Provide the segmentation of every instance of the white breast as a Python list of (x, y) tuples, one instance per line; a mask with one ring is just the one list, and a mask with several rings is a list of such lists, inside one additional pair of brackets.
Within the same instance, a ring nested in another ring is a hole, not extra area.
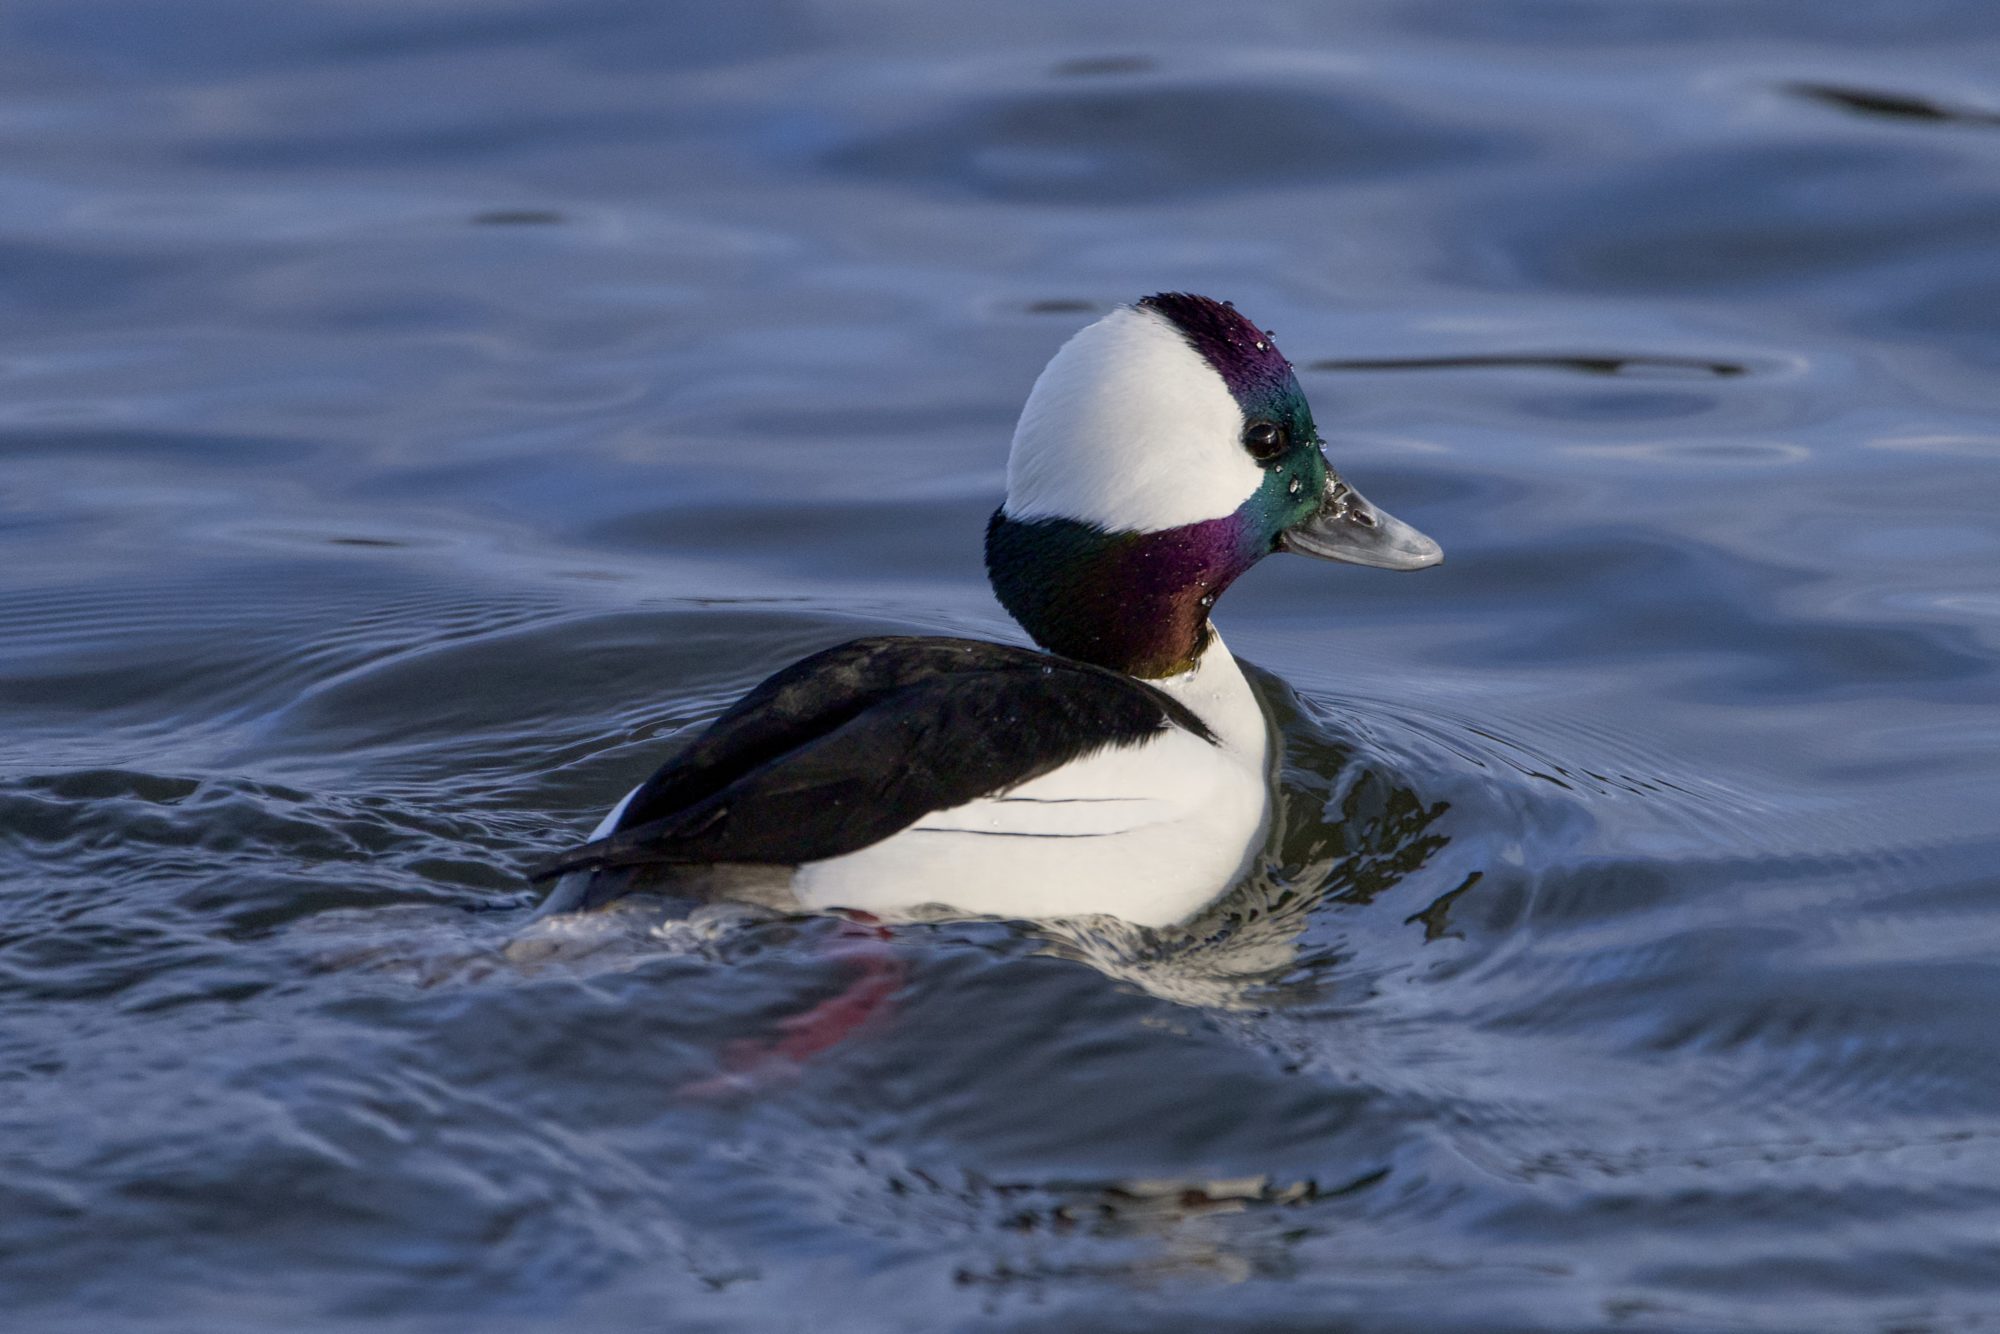
[(1135, 746), (1107, 749), (1006, 792), (930, 814), (896, 835), (852, 854), (802, 866), (793, 877), (793, 891), (807, 908), (847, 907), (887, 915), (934, 903), (969, 913), (1042, 918), (1108, 913), (1140, 925), (1163, 926), (1189, 917), (1243, 877), (1261, 845), (1269, 816), (1269, 739), (1265, 718), (1240, 669), (1217, 638), (1195, 671), (1157, 684), (1185, 702), (1216, 735), (1213, 742), (1176, 727)]

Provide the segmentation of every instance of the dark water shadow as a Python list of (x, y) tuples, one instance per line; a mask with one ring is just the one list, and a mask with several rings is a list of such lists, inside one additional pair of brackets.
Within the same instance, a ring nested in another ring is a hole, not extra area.
[(1373, 358), (1323, 359), (1308, 363), (1308, 370), (1362, 372), (1479, 369), (1515, 369), (1554, 370), (1597, 376), (1728, 378), (1748, 374), (1753, 367), (1742, 362), (1667, 355), (1547, 354), (1494, 354), (1483, 354)]
[(2000, 112), (1953, 105), (1916, 94), (1823, 83), (1796, 82), (1785, 85), (1784, 91), (1792, 95), (1859, 115), (1892, 120), (1984, 126), (2000, 126)]

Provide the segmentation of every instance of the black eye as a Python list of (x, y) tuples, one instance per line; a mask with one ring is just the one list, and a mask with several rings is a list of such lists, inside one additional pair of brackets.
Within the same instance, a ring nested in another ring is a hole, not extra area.
[(1283, 425), (1266, 420), (1251, 422), (1245, 429), (1242, 438), (1243, 445), (1253, 458), (1260, 462), (1270, 462), (1286, 452), (1289, 446), (1289, 432)]

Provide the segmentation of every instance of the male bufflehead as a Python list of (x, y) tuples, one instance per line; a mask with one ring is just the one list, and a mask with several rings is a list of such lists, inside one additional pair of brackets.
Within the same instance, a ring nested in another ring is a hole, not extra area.
[(748, 693), (612, 811), (582, 846), (543, 865), (535, 878), (561, 877), (542, 914), (594, 907), (633, 888), (750, 872), (806, 909), (846, 908), (887, 915), (935, 903), (965, 913), (1040, 919), (1107, 913), (1147, 927), (1186, 919), (1240, 880), (1262, 843), (1271, 810), (1271, 733), (1255, 695), (1208, 618), (1214, 602), (1242, 572), (1276, 550), (1405, 571), (1439, 563), (1438, 544), (1371, 505), (1334, 473), (1293, 370), (1269, 337), (1225, 302), (1166, 292), (1117, 310), (1071, 337), (1036, 380), (1012, 440), (1006, 500), (987, 527), (986, 564), (997, 598), (1044, 651), (949, 637), (867, 637), (826, 650), (782, 670)]

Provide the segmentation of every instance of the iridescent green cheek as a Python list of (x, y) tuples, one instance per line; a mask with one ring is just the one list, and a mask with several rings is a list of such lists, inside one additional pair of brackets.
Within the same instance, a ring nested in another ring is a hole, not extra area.
[(1316, 445), (1294, 450), (1285, 460), (1268, 470), (1261, 486), (1238, 510), (1245, 543), (1262, 553), (1274, 548), (1281, 533), (1315, 512), (1325, 487), (1326, 465)]

